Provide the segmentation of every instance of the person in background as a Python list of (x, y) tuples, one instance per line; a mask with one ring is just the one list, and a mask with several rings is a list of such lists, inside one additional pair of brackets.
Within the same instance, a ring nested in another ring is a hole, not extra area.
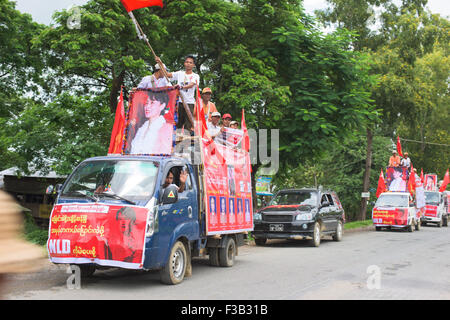
[(234, 129), (238, 129), (238, 122), (236, 121), (231, 121), (230, 124), (230, 128)]
[(408, 155), (408, 152), (405, 152), (404, 155), (403, 159), (401, 161), (401, 166), (405, 166), (409, 169), (407, 170), (410, 171), (411, 163), (411, 161)]
[[(163, 72), (160, 67), (157, 63), (154, 67), (154, 74), (152, 75), (147, 76), (142, 79), (137, 88), (140, 89), (149, 89), (162, 87), (171, 86), (170, 82), (165, 78)], [(162, 66), (165, 68), (165, 65)]]
[(401, 162), (400, 158), (397, 154), (397, 151), (393, 150), (392, 153), (392, 155), (389, 160), (389, 167), (396, 167), (400, 166), (400, 162)]
[(230, 122), (231, 124), (232, 119), (231, 115), (227, 113), (228, 114), (224, 114), (222, 118), (222, 123), (225, 128), (231, 127), (230, 126)]
[(218, 111), (214, 103), (210, 101), (212, 94), (212, 90), (208, 87), (207, 87), (202, 90), (200, 102), (204, 112), (206, 122), (207, 121), (211, 121), (212, 115), (214, 112), (218, 112)]
[(217, 112), (213, 112), (211, 118), (211, 122), (207, 122), (207, 128), (208, 132), (212, 139), (215, 139), (223, 130), (223, 129), (219, 124), (220, 117), (220, 113), (216, 111)]

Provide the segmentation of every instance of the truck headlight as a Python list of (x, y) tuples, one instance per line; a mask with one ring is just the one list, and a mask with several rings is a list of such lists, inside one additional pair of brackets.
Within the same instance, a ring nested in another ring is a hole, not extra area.
[(262, 219), (262, 214), (260, 213), (254, 213), (253, 217), (254, 221), (261, 221)]

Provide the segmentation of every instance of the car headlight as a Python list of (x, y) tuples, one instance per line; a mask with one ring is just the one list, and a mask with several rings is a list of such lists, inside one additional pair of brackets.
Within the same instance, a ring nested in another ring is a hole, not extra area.
[(312, 213), (305, 213), (303, 214), (298, 214), (295, 219), (297, 221), (313, 220), (312, 219)]
[(254, 221), (261, 221), (262, 219), (262, 214), (260, 213), (254, 213), (253, 217)]

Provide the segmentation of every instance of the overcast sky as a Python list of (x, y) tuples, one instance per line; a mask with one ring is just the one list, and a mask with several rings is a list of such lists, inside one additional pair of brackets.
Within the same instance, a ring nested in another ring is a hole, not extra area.
[[(50, 24), (52, 15), (54, 11), (58, 11), (62, 9), (68, 9), (72, 6), (82, 5), (88, 2), (88, 0), (14, 0), (17, 4), (16, 8), (22, 12), (30, 13), (35, 21), (44, 24)], [(439, 13), (443, 16), (450, 17), (450, 0), (428, 0), (428, 8), (434, 13)], [(326, 0), (304, 0), (304, 6), (307, 12), (312, 14), (314, 10), (326, 7)]]

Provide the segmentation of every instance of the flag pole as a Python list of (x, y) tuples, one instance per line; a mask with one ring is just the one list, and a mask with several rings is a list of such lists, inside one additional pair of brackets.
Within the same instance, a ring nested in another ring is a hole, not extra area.
[[(136, 28), (137, 36), (138, 34), (139, 39), (144, 40), (151, 51), (155, 59), (155, 60), (160, 67), (160, 68), (163, 72), (164, 76), (169, 83), (170, 83), (167, 72), (163, 65), (163, 64), (156, 60), (156, 55), (148, 39), (135, 17), (132, 11), (129, 11), (128, 13), (134, 24)], [(186, 103), (185, 103), (182, 91), (179, 91), (182, 102), (183, 105), (186, 113), (194, 129), (194, 123), (193, 116)]]

